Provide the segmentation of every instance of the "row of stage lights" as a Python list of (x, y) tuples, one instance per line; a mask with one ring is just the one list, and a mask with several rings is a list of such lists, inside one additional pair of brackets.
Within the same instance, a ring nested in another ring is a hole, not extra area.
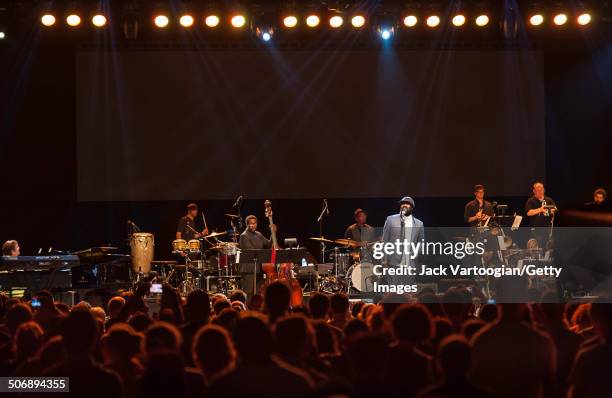
[[(232, 28), (237, 29), (244, 28), (247, 24), (247, 17), (243, 14), (233, 14), (227, 21)], [(218, 28), (223, 22), (220, 16), (215, 14), (210, 14), (203, 17), (204, 25), (209, 28)], [(161, 13), (153, 17), (153, 24), (158, 28), (162, 29), (168, 27), (171, 22), (169, 15)], [(350, 17), (350, 23), (355, 30), (362, 28), (367, 24), (366, 15), (357, 14)], [(558, 13), (552, 17), (552, 24), (558, 27), (570, 24), (570, 16), (565, 13)], [(282, 18), (282, 25), (288, 29), (296, 28), (300, 22), (298, 15), (287, 15)], [(333, 15), (328, 18), (327, 22), (332, 29), (339, 29), (345, 25), (345, 18), (340, 15)], [(308, 28), (317, 28), (321, 23), (321, 16), (314, 14), (305, 16), (303, 21)], [(449, 20), (454, 27), (461, 27), (471, 22), (465, 14), (456, 14)], [(183, 14), (178, 19), (178, 23), (185, 28), (189, 28), (195, 25), (196, 19), (192, 14)], [(534, 13), (527, 18), (530, 25), (536, 27), (542, 25), (546, 22), (546, 17), (540, 13)], [(410, 28), (416, 27), (420, 18), (413, 14), (408, 14), (403, 17), (401, 22), (405, 27)], [(486, 14), (481, 14), (474, 17), (471, 21), (476, 27), (486, 27), (490, 22), (490, 17)], [(440, 16), (433, 14), (425, 17), (425, 25), (430, 28), (437, 28), (442, 21)], [(90, 22), (95, 27), (101, 28), (107, 25), (107, 18), (102, 14), (92, 15)], [(575, 23), (581, 26), (589, 25), (592, 20), (591, 14), (585, 12), (575, 16)], [(78, 27), (82, 22), (82, 18), (77, 14), (68, 14), (65, 19), (65, 23), (71, 27)], [(51, 27), (57, 24), (57, 18), (52, 14), (46, 14), (41, 17), (42, 26)], [(272, 28), (256, 28), (258, 35), (265, 41), (269, 41), (274, 33)], [(384, 40), (388, 39), (394, 34), (394, 27), (378, 27), (379, 33)]]
[[(82, 22), (82, 18), (77, 14), (68, 14), (65, 19), (66, 24), (71, 27), (78, 27)], [(96, 27), (104, 27), (107, 23), (107, 18), (102, 14), (96, 14), (91, 17), (91, 24)], [(41, 18), (41, 23), (43, 26), (50, 27), (56, 25), (58, 19), (52, 14), (44, 14)]]

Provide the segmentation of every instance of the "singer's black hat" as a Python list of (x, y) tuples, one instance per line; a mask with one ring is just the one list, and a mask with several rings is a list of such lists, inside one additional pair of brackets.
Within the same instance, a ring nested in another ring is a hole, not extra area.
[(399, 203), (400, 205), (406, 203), (410, 204), (412, 207), (413, 208), (415, 207), (415, 203), (413, 199), (407, 195), (399, 200)]

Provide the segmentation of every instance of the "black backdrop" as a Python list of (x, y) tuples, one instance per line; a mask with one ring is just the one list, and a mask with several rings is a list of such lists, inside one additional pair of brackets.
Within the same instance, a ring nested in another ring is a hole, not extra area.
[[(436, 197), (462, 196), (477, 179), (497, 195), (520, 195), (533, 177), (544, 179), (544, 98), (540, 52), (525, 50), (399, 50), (387, 48), (352, 50), (213, 50), (83, 51), (77, 55), (78, 199), (85, 200), (184, 200), (190, 198), (227, 199), (242, 194), (250, 198), (306, 198), (397, 197), (409, 190), (412, 195)], [(496, 157), (484, 167), (482, 159)]]
[[(128, 218), (137, 222), (142, 228), (156, 234), (158, 253), (164, 252), (172, 238), (175, 221), (184, 211), (185, 201), (141, 202), (77, 202), (75, 48), (71, 45), (48, 45), (31, 48), (6, 45), (1, 48), (1, 126), (0, 164), (2, 172), (0, 239), (19, 239), (27, 255), (41, 246), (74, 249), (105, 243), (121, 244), (125, 235), (125, 223)], [(610, 186), (609, 162), (604, 161), (612, 148), (610, 100), (611, 84), (609, 73), (612, 63), (611, 49), (582, 47), (544, 50), (544, 77), (546, 97), (546, 180), (548, 193), (564, 207), (587, 200), (595, 186)], [(274, 200), (275, 217), (282, 234), (302, 238), (319, 233), (314, 221), (320, 209), (320, 199), (305, 200)], [(371, 224), (382, 225), (385, 215), (394, 211), (396, 198), (329, 200), (332, 212), (326, 226), (326, 236), (337, 236), (351, 220), (352, 210), (357, 206), (369, 209)], [(417, 197), (416, 214), (430, 225), (461, 225), (463, 205), (470, 193), (466, 186), (465, 197), (432, 198)], [(226, 225), (221, 214), (230, 208), (233, 200), (203, 201), (198, 202), (207, 209), (207, 218), (212, 226)], [(530, 192), (530, 186), (525, 186), (524, 197), (495, 198), (519, 210)], [(244, 213), (263, 213), (261, 199), (246, 200)]]

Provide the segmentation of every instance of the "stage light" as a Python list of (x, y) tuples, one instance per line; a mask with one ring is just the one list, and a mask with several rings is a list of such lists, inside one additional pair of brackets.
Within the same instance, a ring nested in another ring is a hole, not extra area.
[(306, 19), (306, 23), (309, 27), (313, 28), (319, 25), (320, 21), (320, 18), (316, 15), (309, 15)]
[(6, 36), (5, 32), (1, 31), (0, 32), (0, 40), (5, 39), (6, 37)]
[(538, 26), (542, 24), (544, 21), (544, 17), (540, 14), (536, 14), (532, 16), (531, 15), (529, 22), (530, 20), (530, 24), (534, 26)]
[(417, 17), (413, 15), (409, 15), (404, 18), (403, 22), (406, 27), (415, 27), (418, 21)]
[(192, 26), (194, 22), (194, 18), (190, 15), (186, 14), (187, 15), (182, 15), (179, 20), (179, 23), (184, 27), (190, 27)]
[(427, 25), (428, 26), (432, 28), (437, 27), (440, 23), (440, 19), (438, 16), (434, 15), (433, 16), (429, 16), (426, 21)]
[(154, 18), (154, 22), (156, 26), (160, 28), (164, 28), (168, 26), (169, 22), (169, 18), (165, 15), (158, 15)]
[(269, 42), (272, 38), (274, 33), (274, 28), (270, 26), (260, 26), (256, 27), (255, 32), (256, 36), (265, 42)]
[(49, 27), (54, 25), (56, 21), (56, 17), (50, 14), (46, 14), (41, 17), (41, 23), (45, 26)]
[(577, 19), (578, 24), (583, 26), (588, 24), (591, 22), (592, 18), (590, 14), (588, 13), (584, 13), (580, 15), (579, 15)]
[(457, 27), (463, 26), (465, 23), (466, 19), (464, 15), (460, 14), (456, 15), (455, 15), (452, 20), (452, 24)]
[(293, 15), (289, 15), (284, 18), (283, 21), (284, 26), (288, 28), (292, 28), (296, 26), (298, 22), (298, 21), (297, 17)]
[(105, 16), (100, 14), (97, 14), (92, 17), (92, 24), (97, 27), (102, 27), (106, 25), (107, 20)]
[(80, 25), (81, 21), (81, 17), (75, 14), (71, 14), (67, 16), (66, 21), (67, 24), (72, 27), (76, 27), (76, 26)]
[(239, 14), (240, 15), (236, 15), (231, 18), (231, 23), (234, 28), (240, 28), (244, 27), (246, 23), (246, 19), (243, 15)]
[(393, 28), (380, 28), (379, 31), (380, 36), (382, 40), (387, 41), (391, 39), (394, 33), (394, 32)]
[(329, 23), (332, 28), (338, 28), (342, 26), (343, 24), (343, 19), (341, 16), (335, 15), (337, 16), (334, 16), (329, 19)]
[(567, 22), (568, 18), (566, 14), (561, 13), (556, 15), (555, 16), (553, 19), (554, 24), (558, 26), (564, 25)]
[(365, 17), (364, 17), (361, 15), (356, 15), (352, 17), (351, 22), (352, 26), (356, 28), (360, 28), (364, 26), (365, 22)]
[(488, 16), (483, 14), (478, 16), (475, 21), (477, 26), (482, 27), (486, 26), (489, 22), (489, 18)]
[(205, 23), (209, 28), (213, 28), (219, 25), (220, 21), (219, 17), (216, 15), (207, 15), (205, 19)]

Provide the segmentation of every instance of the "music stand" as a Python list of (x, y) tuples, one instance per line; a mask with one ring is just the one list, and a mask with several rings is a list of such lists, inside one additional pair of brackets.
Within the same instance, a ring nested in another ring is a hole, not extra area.
[(252, 265), (253, 287), (253, 294), (256, 294), (257, 290), (256, 282), (257, 278), (257, 274), (261, 269), (261, 263), (270, 263), (272, 250), (270, 249), (243, 249), (238, 252), (239, 253), (236, 260), (240, 267), (241, 272), (242, 268), (247, 269)]

